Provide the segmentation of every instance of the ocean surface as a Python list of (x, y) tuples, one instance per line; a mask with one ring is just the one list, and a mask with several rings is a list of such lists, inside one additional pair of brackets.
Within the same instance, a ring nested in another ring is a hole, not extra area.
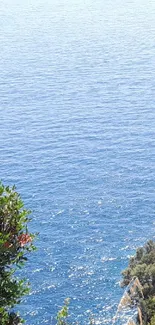
[(71, 319), (88, 325), (89, 314), (93, 314), (96, 324), (111, 324), (123, 291), (119, 286), (122, 270), (127, 266), (129, 257), (134, 254), (136, 247), (154, 238), (155, 224), (155, 66), (155, 2), (140, 0), (77, 0), (22, 0), (2, 0), (0, 6), (0, 178), (7, 185), (15, 184), (27, 207), (32, 210), (32, 220), (29, 230), (40, 233), (36, 242), (38, 250), (30, 256), (26, 267), (21, 273), (28, 278), (32, 285), (31, 294), (24, 299), (19, 309), (28, 325), (54, 324), (56, 315), (66, 297), (71, 297), (70, 308)]

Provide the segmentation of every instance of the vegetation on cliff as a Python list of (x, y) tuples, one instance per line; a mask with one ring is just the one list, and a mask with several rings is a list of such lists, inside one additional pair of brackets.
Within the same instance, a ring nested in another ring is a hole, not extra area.
[(13, 311), (13, 307), (20, 302), (22, 296), (28, 293), (29, 289), (29, 286), (26, 280), (18, 278), (15, 273), (17, 269), (23, 266), (27, 259), (27, 253), (35, 249), (32, 243), (34, 238), (34, 235), (28, 232), (27, 224), (30, 220), (28, 216), (30, 211), (26, 210), (22, 201), (19, 194), (16, 192), (15, 187), (6, 187), (0, 184), (0, 325), (15, 325), (21, 323), (22, 319)]
[[(155, 325), (155, 242), (150, 239), (144, 246), (137, 249), (135, 256), (130, 258), (129, 265), (126, 269), (122, 272), (123, 276), (122, 286), (128, 286), (134, 278), (138, 280), (141, 286), (142, 290), (142, 294), (141, 295), (137, 286), (136, 292), (130, 292), (130, 287), (128, 293), (131, 299), (131, 303), (136, 304), (140, 311), (137, 318), (137, 323), (145, 325), (152, 324), (150, 325)], [(141, 319), (139, 318), (141, 314)]]

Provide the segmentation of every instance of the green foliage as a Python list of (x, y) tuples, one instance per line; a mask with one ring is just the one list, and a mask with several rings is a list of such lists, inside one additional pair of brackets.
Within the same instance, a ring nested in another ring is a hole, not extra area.
[(130, 258), (129, 265), (126, 269), (122, 272), (123, 276), (122, 286), (127, 285), (128, 285), (133, 277), (134, 276), (138, 276), (139, 280), (143, 286), (149, 283), (149, 288), (155, 291), (155, 244), (153, 241), (149, 241), (145, 246), (137, 249), (136, 254), (135, 256)]
[[(80, 321), (74, 320), (70, 323), (71, 322), (68, 322), (69, 315), (70, 317), (69, 312), (70, 298), (66, 298), (64, 301), (64, 305), (62, 306), (60, 310), (57, 314), (56, 321), (57, 319), (57, 324), (55, 325), (77, 325), (81, 324), (78, 322)], [(92, 313), (90, 313), (88, 323), (90, 325), (94, 325), (95, 323), (95, 321)]]
[(142, 289), (144, 297), (143, 299), (139, 299), (138, 303), (140, 308), (142, 312), (143, 322), (144, 325), (148, 324), (153, 325), (154, 320), (155, 314), (155, 242), (151, 241), (148, 241), (145, 246), (137, 249), (135, 256), (130, 258), (129, 265), (122, 273), (123, 275), (123, 280), (121, 284), (122, 286), (126, 286), (129, 284), (133, 277), (138, 277), (139, 280), (142, 286)]
[(151, 319), (151, 321), (149, 325), (155, 325), (155, 317), (154, 315)]
[(23, 266), (27, 259), (26, 254), (34, 249), (32, 242), (34, 238), (33, 234), (28, 233), (27, 225), (30, 220), (28, 216), (30, 211), (26, 210), (22, 201), (19, 194), (16, 192), (15, 187), (11, 188), (0, 184), (0, 317), (2, 325), (15, 325), (20, 323), (21, 321), (20, 317), (15, 314), (10, 312), (11, 308), (20, 302), (22, 296), (29, 291), (28, 285), (25, 280), (21, 280), (15, 277), (15, 271)]
[(64, 306), (61, 309), (57, 314), (57, 325), (67, 325), (68, 323), (67, 319), (69, 315), (69, 307), (68, 307), (70, 302), (70, 298), (66, 298), (64, 302)]

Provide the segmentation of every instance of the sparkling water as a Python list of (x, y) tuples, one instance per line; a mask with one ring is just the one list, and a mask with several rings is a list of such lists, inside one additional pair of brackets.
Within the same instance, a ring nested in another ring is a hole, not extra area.
[(123, 2), (119, 0), (65, 0), (31, 0), (27, 1), (11, 0), (2, 0), (0, 11), (0, 177), (5, 184), (10, 185), (16, 184), (17, 189), (21, 194), (27, 208), (32, 210), (31, 232), (40, 232), (36, 244), (39, 250), (32, 254), (22, 275), (26, 276), (32, 284), (31, 294), (24, 299), (19, 309), (29, 325), (54, 324), (56, 314), (66, 297), (71, 297), (70, 309), (71, 319), (87, 324), (91, 313), (95, 319), (96, 324), (111, 324), (111, 320), (115, 313), (123, 291), (119, 286), (122, 270), (127, 266), (129, 257), (134, 253), (136, 248), (154, 237), (155, 174), (155, 1), (134, 0)]

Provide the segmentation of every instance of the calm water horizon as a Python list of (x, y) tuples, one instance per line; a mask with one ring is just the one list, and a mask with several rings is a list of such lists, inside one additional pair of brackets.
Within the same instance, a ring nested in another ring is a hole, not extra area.
[(71, 297), (70, 311), (71, 318), (87, 325), (90, 312), (95, 315), (96, 324), (110, 324), (120, 298), (123, 292), (119, 285), (122, 270), (127, 266), (128, 260), (138, 246), (154, 238), (155, 142), (155, 44), (154, 40), (155, 30), (155, 2), (140, 0), (116, 1), (98, 0), (72, 1), (34, 0), (28, 1), (2, 0), (0, 12), (0, 109), (1, 113), (0, 124), (0, 178), (6, 184), (11, 185), (15, 184), (27, 207), (32, 210), (31, 230), (39, 232), (37, 243), (38, 251), (31, 256), (23, 273), (32, 282), (32, 290), (30, 295), (24, 299), (19, 309), (28, 324), (32, 325), (43, 324), (54, 324), (56, 314), (66, 297)]

